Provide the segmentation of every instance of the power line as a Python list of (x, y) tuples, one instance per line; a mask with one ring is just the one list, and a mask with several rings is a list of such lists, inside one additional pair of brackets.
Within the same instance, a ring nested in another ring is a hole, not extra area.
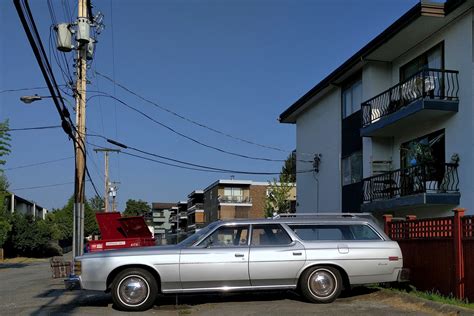
[(34, 189), (47, 188), (52, 187), (61, 186), (65, 185), (74, 184), (73, 180), (72, 182), (68, 182), (53, 184), (37, 186), (29, 187), (15, 188), (10, 190), (13, 191), (27, 190)]
[(95, 71), (95, 73), (113, 83), (115, 87), (118, 86), (129, 93), (148, 103), (153, 105), (158, 108), (171, 114), (172, 115), (190, 123), (213, 132), (229, 138), (260, 147), (277, 151), (282, 152), (291, 153), (292, 151), (280, 148), (273, 146), (262, 144), (239, 137), (230, 134), (216, 129), (205, 124), (198, 122), (183, 115), (173, 111), (166, 107), (148, 99), (142, 96), (121, 84), (116, 81), (108, 76)]
[[(285, 159), (276, 159), (261, 157), (256, 157), (238, 153), (229, 151), (212, 145), (210, 145), (178, 131), (171, 127), (155, 119), (149, 115), (135, 107), (132, 106), (122, 100), (104, 92), (96, 91), (103, 94), (98, 94), (90, 97), (89, 99), (96, 97), (108, 97), (113, 99), (122, 104), (128, 108), (138, 113), (154, 123), (163, 127), (176, 134), (197, 144), (207, 148), (215, 150), (219, 152), (247, 159), (264, 161), (275, 162), (285, 162)], [(301, 162), (312, 163), (312, 161), (306, 160), (297, 160)]]
[[(277, 172), (268, 172), (248, 171), (219, 168), (188, 162), (160, 155), (140, 149), (133, 147), (105, 137), (101, 135), (91, 134), (87, 134), (87, 136), (94, 137), (99, 137), (104, 139), (111, 144), (122, 148), (127, 149), (158, 158), (176, 163), (182, 164), (183, 165), (178, 165), (134, 154), (125, 151), (121, 151), (121, 153), (162, 164), (180, 168), (185, 169), (200, 171), (210, 172), (227, 173), (244, 174), (253, 175), (277, 175), (281, 173)], [(311, 172), (314, 170), (313, 169), (296, 172), (301, 173)], [(101, 148), (105, 148), (95, 144), (87, 143), (90, 145), (95, 146)]]
[(22, 88), (12, 89), (0, 90), (0, 94), (10, 92), (28, 91), (29, 90), (41, 90), (48, 89), (48, 87), (44, 86), (42, 87), (38, 87)]
[(25, 165), (13, 167), (3, 169), (6, 171), (19, 169), (31, 167), (48, 164), (57, 162), (62, 161), (68, 160), (74, 158), (73, 156), (69, 156), (71, 157), (66, 157), (58, 159), (46, 161), (36, 163)]
[(0, 131), (4, 132), (4, 131), (8, 132), (15, 131), (23, 131), (36, 130), (53, 129), (60, 128), (63, 126), (57, 125), (53, 125), (51, 126), (46, 126), (30, 127), (18, 128), (14, 128), (0, 129)]

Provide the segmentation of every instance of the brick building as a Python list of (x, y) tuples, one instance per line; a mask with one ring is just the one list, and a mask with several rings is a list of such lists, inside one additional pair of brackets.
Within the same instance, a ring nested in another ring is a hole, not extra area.
[[(268, 193), (268, 188), (269, 184), (266, 182), (256, 182), (249, 180), (235, 180), (218, 180), (207, 187), (204, 191), (204, 201), (203, 205), (204, 211), (204, 220), (206, 224), (217, 220), (221, 220), (237, 218), (260, 218), (264, 217), (265, 207), (265, 200)], [(295, 189), (293, 189), (289, 197), (290, 201), (296, 201)]]

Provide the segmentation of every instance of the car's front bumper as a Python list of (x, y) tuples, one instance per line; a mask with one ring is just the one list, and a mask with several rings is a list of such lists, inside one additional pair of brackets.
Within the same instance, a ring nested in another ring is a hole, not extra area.
[(71, 274), (69, 277), (64, 280), (64, 284), (66, 289), (69, 290), (79, 290), (81, 289), (81, 285), (79, 277)]

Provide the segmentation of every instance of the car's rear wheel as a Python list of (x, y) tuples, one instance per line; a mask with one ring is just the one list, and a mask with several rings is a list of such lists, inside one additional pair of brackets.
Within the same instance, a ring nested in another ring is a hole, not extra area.
[(116, 276), (112, 284), (112, 289), (111, 293), (113, 302), (117, 309), (125, 311), (143, 311), (152, 307), (156, 299), (158, 292), (158, 287), (157, 282), (153, 275), (146, 270), (138, 268), (131, 268), (122, 271)]
[(316, 303), (329, 303), (334, 301), (340, 294), (342, 290), (342, 278), (340, 272), (335, 268), (327, 266), (318, 266), (307, 269), (302, 275), (300, 281), (300, 286), (303, 296), (310, 301)]

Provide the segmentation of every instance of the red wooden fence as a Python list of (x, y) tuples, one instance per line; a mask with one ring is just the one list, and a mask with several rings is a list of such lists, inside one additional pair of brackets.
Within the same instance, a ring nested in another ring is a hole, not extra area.
[(445, 295), (453, 295), (458, 298), (474, 301), (474, 216), (464, 216), (464, 209), (455, 209), (453, 217), (418, 219), (414, 216), (407, 216), (405, 221), (393, 220), (391, 215), (384, 215), (385, 231), (391, 239), (398, 241), (403, 254), (404, 266), (411, 270), (410, 276), (411, 282), (415, 287), (421, 290), (436, 291)]

